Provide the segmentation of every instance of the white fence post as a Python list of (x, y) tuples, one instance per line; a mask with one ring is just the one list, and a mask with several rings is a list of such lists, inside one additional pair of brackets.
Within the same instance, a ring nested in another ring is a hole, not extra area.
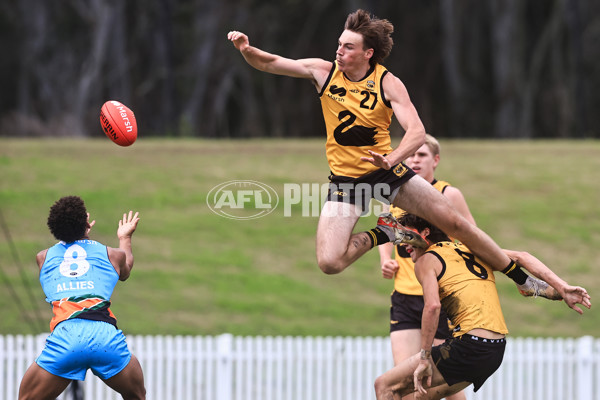
[(575, 385), (576, 399), (593, 399), (593, 392), (592, 387), (594, 382), (593, 353), (593, 345), (594, 341), (591, 336), (585, 336), (578, 339), (576, 343), (576, 349), (575, 353), (576, 357), (575, 362), (575, 369), (576, 383)]
[(216, 378), (217, 382), (217, 395), (219, 400), (233, 400), (233, 378), (233, 336), (230, 334), (223, 334), (217, 337), (217, 352), (218, 356), (217, 361), (217, 374)]

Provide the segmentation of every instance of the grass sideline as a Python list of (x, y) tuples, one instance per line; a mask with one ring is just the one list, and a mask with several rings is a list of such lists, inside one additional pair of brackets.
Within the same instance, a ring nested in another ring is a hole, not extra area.
[[(112, 308), (121, 329), (130, 334), (213, 335), (228, 332), (238, 335), (299, 335), (384, 336), (388, 334), (389, 296), (393, 283), (380, 277), (377, 251), (370, 252), (341, 274), (329, 276), (319, 271), (313, 254), (317, 217), (284, 217), (280, 207), (266, 217), (249, 221), (228, 220), (209, 211), (205, 195), (218, 184), (232, 180), (254, 180), (270, 185), (281, 195), (285, 183), (324, 183), (328, 173), (322, 140), (257, 140), (229, 141), (181, 140), (140, 140), (131, 147), (123, 149), (106, 140), (61, 139), (43, 140), (0, 139), (0, 208), (16, 250), (17, 261), (3, 231), (0, 240), (0, 306), (4, 312), (0, 334), (35, 333), (47, 330), (51, 314), (39, 285), (34, 257), (36, 252), (55, 243), (45, 224), (50, 204), (65, 194), (82, 195), (95, 222), (91, 238), (116, 247), (116, 223), (125, 210), (140, 210), (141, 221), (133, 240), (136, 265), (129, 280), (116, 286)], [(478, 224), (503, 247), (527, 250), (540, 257), (568, 281), (587, 287), (594, 301), (600, 293), (600, 279), (596, 271), (600, 261), (599, 192), (596, 175), (600, 168), (600, 141), (460, 141), (442, 140), (442, 161), (436, 176), (452, 183), (463, 191)], [(592, 308), (580, 316), (562, 304), (540, 299), (522, 298), (507, 278), (496, 275), (502, 303), (511, 336), (575, 337), (598, 334), (600, 318)], [(357, 230), (371, 228), (376, 216), (361, 218)], [(19, 295), (26, 314), (7, 289), (10, 284)], [(37, 320), (36, 328), (31, 328), (26, 318)]]

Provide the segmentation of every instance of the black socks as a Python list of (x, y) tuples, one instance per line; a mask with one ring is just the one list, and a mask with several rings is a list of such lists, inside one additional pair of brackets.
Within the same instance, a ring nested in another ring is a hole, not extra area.
[(389, 234), (383, 230), (379, 227), (377, 227), (365, 232), (368, 234), (369, 238), (371, 241), (371, 248), (391, 241)]

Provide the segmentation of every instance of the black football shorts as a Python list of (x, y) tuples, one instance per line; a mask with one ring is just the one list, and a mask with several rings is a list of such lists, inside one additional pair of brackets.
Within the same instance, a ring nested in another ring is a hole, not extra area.
[(469, 382), (473, 383), (475, 392), (481, 387), (488, 377), (490, 377), (500, 366), (502, 362), (506, 344), (506, 339), (486, 339), (467, 334), (446, 340), (446, 342), (438, 346), (434, 346), (431, 353), (433, 361), (448, 385), (453, 385), (460, 382)]
[[(390, 319), (390, 332), (411, 329), (421, 329), (422, 312), (424, 307), (424, 303), (423, 296), (402, 294), (394, 290), (391, 296)], [(446, 312), (441, 308), (440, 313), (438, 327), (435, 336), (438, 339), (447, 339), (451, 337)]]
[(371, 198), (387, 204), (391, 203), (396, 194), (399, 187), (415, 176), (415, 172), (404, 164), (401, 163), (388, 170), (381, 168), (359, 177), (355, 178), (330, 174), (330, 181), (327, 201), (346, 202), (358, 206), (362, 213), (369, 208)]

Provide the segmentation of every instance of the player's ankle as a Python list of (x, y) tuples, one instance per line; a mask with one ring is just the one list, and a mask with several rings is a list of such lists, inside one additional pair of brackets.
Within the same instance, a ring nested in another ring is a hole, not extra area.
[(378, 226), (366, 232), (371, 242), (371, 248), (387, 243), (394, 240), (395, 236), (393, 229), (391, 227), (383, 225), (378, 225)]

